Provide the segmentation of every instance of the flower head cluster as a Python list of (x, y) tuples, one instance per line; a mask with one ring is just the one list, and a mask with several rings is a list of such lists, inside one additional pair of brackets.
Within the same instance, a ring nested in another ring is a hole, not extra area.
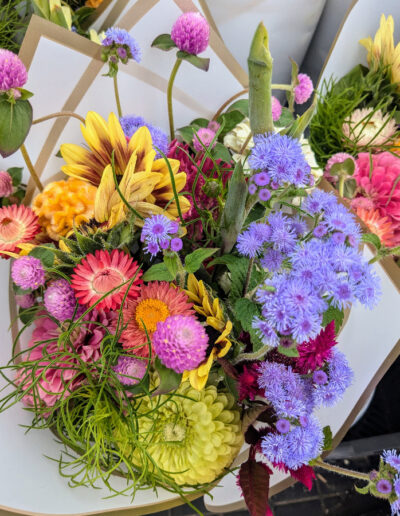
[(63, 279), (59, 279), (51, 283), (51, 284), (46, 290), (44, 294), (44, 304), (50, 315), (61, 321), (72, 318), (76, 309), (77, 302), (74, 291), (67, 280)]
[(0, 197), (6, 197), (10, 196), (13, 191), (13, 183), (12, 178), (8, 171), (2, 170), (0, 170)]
[(36, 289), (45, 284), (45, 272), (42, 264), (40, 260), (32, 256), (25, 256), (17, 259), (12, 265), (11, 274), (14, 283), (25, 290)]
[(174, 24), (171, 31), (171, 38), (180, 50), (192, 54), (196, 55), (206, 50), (209, 40), (209, 26), (207, 21), (200, 13), (192, 12), (188, 12), (181, 15)]
[(271, 96), (271, 108), (273, 121), (278, 121), (281, 116), (282, 112), (282, 106), (280, 102), (275, 96)]
[(146, 360), (142, 360), (135, 357), (121, 355), (118, 359), (117, 364), (113, 368), (121, 384), (131, 386), (139, 383), (146, 373), (148, 364)]
[(5, 92), (17, 88), (23, 87), (27, 80), (27, 74), (25, 66), (17, 55), (10, 51), (5, 49), (0, 49), (0, 92)]
[(254, 136), (254, 147), (248, 160), (249, 164), (253, 169), (266, 173), (266, 182), (272, 189), (277, 188), (286, 184), (292, 184), (299, 187), (304, 187), (310, 184), (312, 175), (311, 177), (310, 167), (305, 158), (300, 144), (298, 140), (285, 135), (277, 134), (266, 134)]
[(383, 115), (382, 111), (371, 108), (366, 108), (362, 109), (356, 109), (349, 118), (345, 120), (342, 127), (342, 131), (346, 141), (346, 146), (354, 147), (378, 146), (383, 145), (388, 143), (394, 135), (397, 129), (395, 119), (391, 118), (390, 114)]
[(314, 89), (312, 81), (310, 77), (306, 74), (301, 73), (297, 75), (299, 83), (294, 89), (295, 102), (298, 104), (302, 104), (306, 102), (310, 97)]
[(139, 128), (144, 126), (149, 129), (152, 140), (153, 147), (156, 152), (156, 157), (161, 158), (162, 156), (159, 151), (159, 149), (162, 153), (167, 154), (168, 150), (168, 137), (166, 133), (160, 128), (153, 125), (145, 121), (144, 117), (138, 116), (124, 116), (120, 118), (121, 126), (128, 141)]
[(344, 354), (337, 350), (333, 350), (332, 357), (327, 363), (327, 372), (322, 371), (324, 370), (315, 371), (313, 376), (314, 386), (313, 397), (316, 405), (331, 406), (338, 402), (348, 387), (351, 385), (353, 377), (353, 373)]
[(193, 141), (193, 146), (196, 152), (200, 152), (204, 151), (204, 147), (209, 148), (212, 143), (213, 148), (217, 143), (215, 139), (216, 133), (212, 129), (208, 128), (199, 128), (194, 136)]
[(141, 237), (141, 241), (145, 243), (145, 250), (153, 256), (155, 256), (161, 250), (169, 250), (176, 252), (181, 251), (183, 243), (181, 239), (177, 236), (179, 229), (179, 224), (176, 222), (169, 219), (165, 216), (160, 214), (161, 215), (153, 215), (145, 220), (142, 230)]
[(111, 27), (106, 31), (104, 39), (102, 41), (103, 51), (102, 56), (104, 61), (108, 60), (112, 63), (117, 64), (119, 61), (126, 64), (130, 58), (139, 63), (141, 60), (141, 50), (136, 40), (126, 30), (115, 27)]

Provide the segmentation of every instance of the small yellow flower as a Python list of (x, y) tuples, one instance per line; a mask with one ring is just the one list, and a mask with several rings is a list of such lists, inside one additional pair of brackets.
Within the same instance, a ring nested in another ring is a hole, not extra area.
[(194, 275), (190, 274), (188, 278), (188, 283), (186, 292), (190, 299), (193, 303), (193, 307), (198, 314), (204, 317), (206, 324), (210, 326), (220, 333), (219, 337), (215, 340), (214, 345), (208, 357), (195, 369), (183, 373), (183, 381), (189, 379), (190, 383), (195, 389), (200, 390), (205, 387), (213, 362), (216, 358), (225, 356), (228, 352), (232, 344), (228, 337), (232, 329), (232, 324), (230, 320), (226, 320), (218, 298), (213, 298), (206, 288), (203, 281), (198, 281)]

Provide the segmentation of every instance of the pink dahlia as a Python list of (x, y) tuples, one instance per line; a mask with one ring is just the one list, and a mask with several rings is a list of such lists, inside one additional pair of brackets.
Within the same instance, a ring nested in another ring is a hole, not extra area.
[(5, 49), (0, 49), (0, 91), (7, 91), (14, 88), (20, 88), (27, 82), (27, 74), (25, 66), (17, 55), (10, 51)]
[(272, 115), (273, 121), (277, 121), (281, 117), (282, 111), (282, 106), (279, 100), (274, 96), (272, 96), (271, 99)]
[(180, 50), (188, 53), (197, 55), (202, 52), (207, 48), (209, 40), (209, 26), (207, 21), (200, 13), (194, 12), (188, 12), (181, 15), (174, 24), (171, 31), (171, 38)]
[(53, 281), (44, 293), (44, 304), (50, 315), (51, 315), (60, 321), (64, 321), (67, 319), (72, 319), (74, 314), (77, 301), (74, 294), (74, 291), (67, 280), (63, 279), (58, 279), (60, 280)]
[[(122, 251), (114, 249), (111, 253), (103, 250), (98, 250), (94, 254), (88, 254), (74, 270), (71, 285), (80, 304), (91, 306), (97, 302), (108, 293), (109, 294), (96, 305), (97, 309), (114, 310), (120, 308), (127, 290), (127, 300), (131, 300), (137, 298), (142, 282), (141, 278), (142, 273), (139, 269), (137, 262), (127, 254)], [(128, 282), (135, 278), (131, 284)]]
[(357, 160), (358, 170), (354, 177), (363, 197), (370, 198), (382, 218), (386, 217), (391, 222), (394, 233), (394, 245), (400, 245), (400, 182), (397, 180), (400, 175), (400, 158), (388, 152), (375, 154), (363, 153), (359, 154)]
[(347, 153), (336, 153), (327, 161), (324, 172), (324, 177), (329, 181), (333, 183), (337, 182), (339, 178), (337, 175), (331, 175), (330, 172), (332, 166), (338, 163), (342, 163), (348, 159), (351, 159), (354, 163), (355, 168), (354, 169), (354, 174), (358, 169), (356, 161), (353, 156)]
[[(204, 147), (209, 148), (212, 142), (215, 137), (215, 133), (213, 130), (206, 128), (199, 128), (193, 139), (193, 145), (194, 149), (198, 152), (202, 152), (204, 149)], [(214, 147), (216, 143), (214, 140), (213, 147)]]
[(0, 170), (0, 197), (7, 197), (11, 195), (13, 191), (13, 187), (12, 178), (10, 174), (6, 171), (4, 170)]
[(295, 102), (298, 104), (302, 104), (306, 102), (310, 97), (314, 89), (312, 81), (310, 77), (306, 74), (300, 73), (298, 76), (299, 84), (294, 88)]
[(304, 374), (308, 374), (309, 372), (321, 367), (332, 357), (332, 347), (336, 346), (335, 324), (333, 320), (322, 330), (317, 337), (301, 344), (298, 347), (299, 356), (296, 360), (295, 371)]
[(143, 286), (137, 299), (133, 301), (128, 301), (127, 306), (123, 311), (123, 325), (126, 326), (119, 339), (125, 349), (138, 356), (149, 357), (148, 335), (151, 341), (153, 334), (157, 328), (157, 323), (165, 321), (170, 316), (178, 315), (189, 316), (195, 314), (190, 301), (186, 293), (172, 285), (166, 282), (159, 282), (155, 281)]
[(40, 231), (40, 227), (38, 222), (38, 218), (32, 210), (32, 209), (23, 205), (18, 205), (14, 204), (9, 206), (4, 206), (0, 208), (0, 254), (2, 258), (9, 259), (7, 255), (2, 253), (3, 250), (12, 253), (19, 253), (19, 244), (23, 243), (32, 242), (34, 238)]
[(186, 370), (189, 371), (196, 368), (205, 358), (208, 345), (208, 336), (203, 326), (195, 317), (191, 316), (175, 315), (157, 323), (157, 327), (152, 337), (152, 343), (154, 351), (164, 365), (177, 373), (182, 373)]
[(116, 365), (112, 368), (115, 372), (119, 380), (122, 384), (131, 386), (139, 383), (144, 376), (146, 372), (148, 363), (146, 360), (141, 359), (131, 356), (120, 356)]

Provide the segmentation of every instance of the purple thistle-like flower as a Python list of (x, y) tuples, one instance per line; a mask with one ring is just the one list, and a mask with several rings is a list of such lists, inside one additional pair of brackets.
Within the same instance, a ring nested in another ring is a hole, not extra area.
[(142, 56), (140, 47), (137, 41), (130, 35), (128, 31), (116, 27), (112, 27), (106, 30), (105, 37), (101, 43), (103, 47), (110, 47), (115, 46), (116, 48), (123, 47), (127, 52), (128, 58), (133, 59), (139, 63)]
[(327, 231), (327, 229), (325, 225), (324, 224), (320, 224), (314, 228), (313, 233), (315, 237), (320, 238), (321, 238), (326, 235)]
[(400, 456), (396, 450), (385, 450), (382, 454), (382, 458), (384, 462), (385, 462), (391, 466), (399, 472), (400, 472)]
[(265, 321), (255, 316), (252, 323), (252, 327), (256, 330), (262, 341), (265, 344), (275, 347), (279, 345), (279, 341), (278, 337), (276, 333), (270, 325)]
[(172, 238), (170, 244), (171, 250), (175, 252), (179, 252), (182, 249), (183, 245), (182, 239), (178, 238)]
[(176, 232), (176, 227), (174, 223), (164, 215), (161, 214), (157, 215), (153, 215), (147, 218), (144, 223), (142, 230), (141, 239), (143, 241), (149, 241), (158, 242), (165, 239), (170, 239), (170, 236)]
[(147, 360), (141, 360), (135, 357), (131, 356), (119, 356), (118, 360), (116, 365), (112, 367), (118, 378), (121, 384), (131, 386), (139, 383), (144, 376), (146, 372), (147, 368)]
[(289, 455), (287, 465), (290, 468), (295, 470), (319, 456), (322, 450), (324, 438), (322, 430), (316, 418), (312, 416), (308, 416), (306, 425), (296, 427), (286, 435), (288, 443)]
[(257, 186), (266, 186), (270, 182), (270, 178), (268, 174), (265, 172), (261, 172), (257, 174), (255, 174), (252, 178), (252, 179)]
[(11, 275), (15, 284), (25, 290), (36, 289), (45, 284), (45, 272), (42, 264), (40, 260), (32, 256), (24, 256), (19, 258), (12, 264)]
[(391, 508), (391, 515), (394, 516), (399, 516), (400, 514), (400, 499), (396, 499), (398, 500), (393, 501), (390, 506)]
[(264, 188), (260, 190), (258, 194), (260, 201), (264, 202), (268, 201), (271, 197), (271, 193), (268, 189)]
[(252, 223), (246, 230), (238, 236), (237, 243), (237, 248), (239, 253), (250, 258), (255, 258), (257, 254), (261, 252), (265, 243), (268, 242), (271, 234), (271, 230), (269, 226), (265, 224), (259, 223)]
[(254, 195), (257, 191), (257, 186), (253, 183), (249, 183), (248, 190), (248, 191), (250, 195)]
[(7, 91), (14, 88), (19, 88), (23, 87), (27, 80), (27, 74), (25, 66), (17, 55), (10, 51), (5, 49), (0, 49), (0, 92)]
[[(145, 251), (153, 256), (157, 255), (159, 253), (160, 249), (160, 247), (158, 243), (156, 242), (150, 241), (146, 244), (145, 249)], [(167, 239), (167, 246), (166, 248), (170, 247), (169, 246), (169, 242)]]
[(302, 204), (302, 208), (310, 214), (314, 215), (323, 211), (328, 210), (337, 206), (337, 201), (335, 197), (332, 193), (327, 193), (323, 191), (318, 189), (314, 189), (311, 194), (306, 197)]
[(273, 121), (278, 121), (281, 116), (282, 112), (282, 106), (280, 102), (275, 96), (271, 96), (271, 105), (272, 115)]
[[(208, 128), (199, 128), (193, 138), (193, 145), (194, 149), (198, 152), (204, 151), (204, 147), (209, 148), (212, 143), (212, 148), (218, 143), (215, 138), (216, 134), (215, 132)], [(213, 142), (214, 138), (216, 141)]]
[(321, 370), (316, 370), (318, 371), (314, 371), (313, 376), (313, 382), (318, 385), (324, 385), (326, 384), (328, 380), (328, 376), (325, 372)]
[(21, 295), (16, 295), (15, 298), (17, 305), (21, 307), (22, 309), (26, 309), (31, 307), (34, 305), (35, 301), (33, 294), (23, 294)]
[(281, 267), (284, 257), (282, 253), (276, 250), (272, 249), (267, 249), (264, 254), (260, 261), (262, 266), (272, 272), (278, 271)]
[(298, 104), (302, 104), (306, 102), (310, 97), (314, 89), (312, 81), (310, 77), (306, 74), (300, 73), (298, 76), (299, 84), (294, 88), (295, 102)]
[(394, 479), (394, 489), (397, 496), (400, 497), (400, 475), (396, 475), (396, 477)]
[(317, 405), (332, 406), (340, 400), (347, 388), (351, 385), (354, 375), (344, 354), (336, 349), (332, 350), (332, 356), (328, 363), (328, 375), (329, 379), (327, 383), (321, 384), (316, 384), (314, 392), (314, 400)]
[(376, 487), (377, 491), (383, 494), (389, 494), (391, 493), (393, 488), (392, 484), (389, 480), (385, 479), (381, 479), (376, 483)]
[(180, 50), (192, 54), (196, 55), (206, 50), (209, 40), (209, 26), (207, 21), (200, 13), (192, 12), (188, 12), (181, 15), (174, 24), (171, 31), (171, 38)]
[(46, 290), (44, 294), (44, 305), (49, 314), (60, 321), (64, 321), (67, 319), (72, 319), (76, 305), (76, 300), (74, 291), (66, 279), (61, 279), (52, 282), (50, 286)]
[(158, 322), (156, 331), (152, 334), (152, 343), (156, 354), (164, 365), (178, 373), (182, 373), (186, 370), (190, 371), (198, 366), (205, 358), (208, 345), (208, 336), (202, 324), (193, 316), (185, 316), (177, 315), (168, 317), (164, 322)]
[(333, 242), (337, 245), (343, 244), (344, 243), (346, 239), (346, 235), (344, 233), (338, 232), (334, 232), (336, 233), (333, 233), (331, 238)]
[(276, 428), (280, 434), (285, 434), (290, 431), (291, 426), (289, 421), (286, 419), (279, 419), (276, 423)]
[(159, 151), (159, 150), (166, 155), (168, 151), (168, 146), (169, 146), (167, 134), (160, 128), (146, 122), (144, 118), (139, 116), (125, 116), (120, 118), (121, 126), (127, 139), (130, 139), (133, 135), (139, 128), (144, 126), (148, 128), (152, 139), (153, 148), (156, 152), (156, 158), (161, 158), (162, 156)]
[(275, 434), (270, 433), (262, 438), (261, 444), (261, 448), (262, 452), (267, 459), (273, 463), (282, 463), (286, 464), (289, 459), (290, 453), (289, 448), (289, 444), (287, 439), (287, 435), (277, 433)]
[(291, 227), (297, 236), (302, 236), (307, 230), (307, 225), (305, 221), (299, 216), (295, 216), (289, 220), (289, 223)]

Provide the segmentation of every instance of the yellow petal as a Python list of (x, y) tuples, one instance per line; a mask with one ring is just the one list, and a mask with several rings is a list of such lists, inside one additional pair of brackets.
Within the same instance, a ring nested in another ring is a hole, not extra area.
[(151, 153), (155, 156), (152, 146), (152, 140), (150, 132), (147, 127), (143, 126), (138, 129), (132, 136), (129, 142), (128, 147), (130, 153), (136, 152), (138, 157), (137, 164), (137, 170), (144, 170), (145, 168), (142, 163), (143, 159), (147, 154)]
[(110, 113), (108, 121), (108, 127), (109, 129), (108, 133), (111, 143), (115, 153), (115, 157), (116, 171), (119, 175), (123, 173), (128, 162), (130, 154), (131, 154), (128, 150), (128, 146), (124, 132), (118, 119), (114, 113)]
[(95, 219), (99, 222), (103, 222), (107, 221), (110, 215), (110, 209), (109, 202), (113, 193), (115, 192), (115, 184), (111, 165), (108, 165), (104, 170), (100, 184), (96, 191), (94, 211)]

